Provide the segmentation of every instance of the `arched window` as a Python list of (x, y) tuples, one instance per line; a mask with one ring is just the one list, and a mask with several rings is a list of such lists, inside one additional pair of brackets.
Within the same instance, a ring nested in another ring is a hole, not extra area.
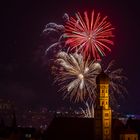
[(102, 105), (104, 105), (104, 101), (102, 101)]

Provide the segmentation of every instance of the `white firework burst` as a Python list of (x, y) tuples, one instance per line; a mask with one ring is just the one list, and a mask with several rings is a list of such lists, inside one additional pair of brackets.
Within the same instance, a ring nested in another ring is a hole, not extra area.
[(100, 64), (94, 61), (92, 61), (84, 60), (83, 56), (77, 53), (69, 54), (65, 52), (59, 52), (55, 61), (55, 66), (53, 66), (53, 70), (55, 74), (55, 83), (57, 82), (60, 87), (60, 91), (64, 91), (64, 98), (68, 96), (72, 99), (74, 98), (76, 102), (77, 101), (82, 101), (89, 98), (95, 99), (96, 77), (100, 72), (101, 71), (101, 67)]

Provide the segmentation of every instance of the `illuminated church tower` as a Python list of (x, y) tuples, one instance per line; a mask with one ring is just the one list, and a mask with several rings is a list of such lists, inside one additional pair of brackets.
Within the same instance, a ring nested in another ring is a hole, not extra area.
[(96, 140), (111, 140), (111, 126), (112, 114), (111, 109), (109, 105), (109, 78), (105, 73), (101, 72), (102, 73), (98, 75), (96, 79), (97, 87), (97, 96), (96, 100), (95, 115), (95, 134)]

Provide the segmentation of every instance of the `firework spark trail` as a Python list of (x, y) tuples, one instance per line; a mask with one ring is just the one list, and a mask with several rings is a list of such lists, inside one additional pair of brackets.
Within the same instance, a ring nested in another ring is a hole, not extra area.
[(92, 103), (90, 106), (88, 102), (86, 102), (85, 105), (86, 105), (86, 109), (80, 108), (82, 112), (82, 114), (83, 114), (85, 118), (94, 118), (94, 105)]
[[(60, 91), (64, 91), (65, 95), (64, 96), (65, 99), (68, 95), (72, 101), (73, 97), (78, 103), (78, 101), (82, 101), (85, 99), (89, 98), (93, 98), (94, 100), (95, 96), (96, 80), (95, 80), (97, 75), (100, 73), (101, 69), (101, 67), (99, 63), (95, 63), (94, 61), (89, 62), (88, 59), (86, 62), (83, 58), (83, 56), (76, 53), (72, 54), (69, 54), (64, 52), (60, 52), (59, 54), (58, 52), (57, 58), (55, 62), (55, 64), (58, 64), (58, 66), (54, 66), (53, 68), (56, 73), (55, 78), (55, 83), (57, 82), (61, 88)], [(56, 69), (54, 68), (57, 67)]]
[(65, 31), (64, 36), (66, 39), (66, 46), (69, 46), (71, 51), (76, 50), (79, 52), (84, 54), (84, 57), (90, 57), (95, 59), (96, 60), (101, 59), (101, 56), (105, 56), (105, 52), (106, 50), (111, 51), (110, 47), (108, 47), (109, 44), (113, 45), (113, 41), (110, 39), (114, 36), (112, 32), (114, 29), (110, 23), (110, 22), (107, 21), (107, 17), (101, 18), (100, 14), (99, 12), (95, 17), (94, 10), (91, 15), (91, 19), (88, 18), (88, 16), (87, 12), (84, 12), (84, 17), (83, 19), (80, 13), (78, 13), (76, 14), (76, 18), (70, 17), (69, 21), (66, 23), (65, 27)]
[(117, 68), (117, 69), (113, 66), (115, 66), (115, 62), (113, 59), (108, 65), (106, 69), (104, 69), (104, 72), (109, 76), (110, 82), (110, 92), (109, 90), (110, 98), (110, 103), (112, 107), (115, 106), (119, 105), (118, 104), (118, 99), (125, 97), (125, 96), (128, 92), (124, 84), (124, 82), (128, 80), (128, 79), (123, 73), (123, 69), (121, 68)]

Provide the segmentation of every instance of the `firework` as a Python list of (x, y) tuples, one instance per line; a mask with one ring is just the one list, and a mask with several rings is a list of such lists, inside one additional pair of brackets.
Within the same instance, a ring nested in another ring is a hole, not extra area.
[[(65, 29), (64, 25), (55, 23), (53, 22), (48, 23), (45, 27), (45, 28), (42, 33), (41, 35), (44, 37), (47, 42), (48, 42), (49, 39), (51, 43), (51, 45), (46, 49), (45, 53), (47, 54), (51, 49), (55, 49), (56, 52), (56, 50), (58, 51), (62, 49), (65, 45), (65, 41), (63, 36), (65, 31)], [(65, 13), (62, 18), (63, 18), (64, 23), (68, 21), (69, 19), (69, 17), (67, 13)]]
[(50, 49), (57, 47), (58, 51), (61, 47), (62, 48), (64, 42), (63, 39), (63, 35), (62, 37), (64, 30), (64, 26), (63, 25), (59, 25), (55, 23), (48, 23), (43, 31), (42, 35), (46, 38), (44, 39), (49, 38), (50, 38), (51, 42), (51, 45), (46, 49), (45, 53), (47, 54)]
[(110, 47), (107, 45), (113, 45), (113, 41), (111, 40), (114, 35), (113, 36), (112, 30), (115, 29), (111, 27), (113, 26), (107, 20), (107, 16), (103, 18), (102, 19), (99, 12), (96, 17), (93, 10), (92, 12), (91, 17), (91, 19), (89, 19), (87, 12), (84, 12), (84, 17), (83, 19), (80, 13), (76, 13), (76, 18), (70, 17), (69, 21), (66, 23), (65, 28), (65, 32), (64, 36), (66, 39), (66, 46), (69, 46), (71, 51), (74, 50), (75, 50), (78, 52), (83, 53), (84, 57), (88, 57), (93, 58), (97, 60), (101, 59), (101, 56), (105, 56), (106, 49), (107, 51), (111, 51)]
[(123, 69), (121, 68), (114, 68), (114, 61), (112, 61), (108, 64), (107, 68), (101, 68), (100, 64), (94, 61), (85, 61), (85, 60), (82, 55), (76, 53), (72, 54), (69, 54), (65, 52), (59, 52), (56, 59), (53, 67), (53, 71), (52, 71), (55, 76), (55, 80), (54, 83), (59, 83), (57, 84), (61, 87), (60, 89), (64, 94), (64, 98), (68, 97), (72, 100), (73, 99), (75, 99), (75, 101), (83, 101), (84, 99), (87, 101), (88, 97), (94, 105), (95, 101), (96, 95), (97, 94), (95, 88), (96, 90), (97, 85), (96, 84), (96, 78), (97, 76), (101, 71), (102, 70), (109, 76), (110, 80), (110, 102), (112, 107), (116, 105), (117, 105), (117, 99), (124, 96), (127, 91), (124, 85), (123, 84), (124, 80), (127, 80), (127, 77), (123, 75)]
[(55, 67), (54, 65), (53, 70), (55, 74), (55, 83), (57, 82), (60, 87), (63, 87), (59, 90), (62, 91), (64, 91), (64, 98), (68, 96), (72, 99), (74, 98), (76, 102), (77, 101), (82, 101), (85, 99), (90, 98), (94, 99), (95, 97), (96, 80), (95, 80), (97, 75), (100, 73), (101, 69), (101, 68), (100, 64), (93, 61), (89, 62), (88, 60), (86, 61), (84, 60), (82, 55), (76, 53), (72, 54), (69, 54), (64, 52), (60, 52), (59, 54), (58, 52), (57, 58), (55, 62)]
[(86, 109), (80, 108), (82, 112), (82, 114), (83, 114), (85, 118), (94, 118), (94, 105), (92, 103), (90, 106), (88, 102), (86, 102), (85, 105), (86, 105)]
[[(111, 107), (115, 110), (116, 109), (119, 107), (118, 100), (118, 99), (123, 98), (125, 97), (128, 92), (124, 84), (124, 82), (128, 80), (128, 78), (124, 75), (123, 70), (122, 68), (116, 68), (115, 65), (115, 61), (113, 60), (108, 64), (109, 65), (105, 68), (102, 67), (102, 70), (108, 75), (110, 80), (109, 85), (109, 91), (110, 101), (109, 99)], [(83, 112), (84, 117), (89, 118), (94, 118), (94, 110), (95, 102), (92, 100), (88, 100), (88, 102), (84, 103), (86, 105), (86, 109), (81, 108), (82, 114)], [(97, 92), (96, 94), (98, 94)]]
[(109, 92), (110, 98), (110, 103), (113, 108), (116, 106), (116, 107), (118, 106), (118, 102), (117, 100), (121, 98), (125, 97), (126, 93), (127, 95), (127, 90), (124, 84), (128, 79), (123, 73), (123, 69), (121, 68), (115, 68), (115, 61), (113, 60), (108, 64), (107, 68), (104, 69), (104, 71), (109, 77), (110, 81), (109, 85), (110, 84)]

